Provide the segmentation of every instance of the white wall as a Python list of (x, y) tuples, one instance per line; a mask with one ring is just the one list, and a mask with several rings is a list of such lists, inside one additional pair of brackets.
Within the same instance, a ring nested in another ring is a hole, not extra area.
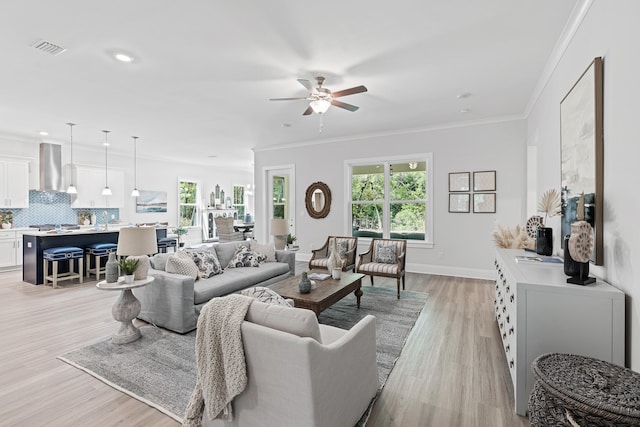
[[(638, 281), (640, 246), (638, 239), (638, 226), (634, 225), (640, 211), (640, 205), (637, 188), (640, 177), (638, 162), (640, 155), (640, 131), (638, 125), (640, 86), (637, 82), (640, 65), (637, 42), (640, 38), (640, 28), (637, 24), (637, 19), (640, 15), (640, 2), (633, 0), (621, 0), (613, 2), (595, 0), (550, 78), (530, 114), (528, 122), (528, 144), (537, 146), (538, 157), (537, 176), (539, 196), (546, 188), (561, 188), (560, 157), (559, 103), (582, 73), (596, 56), (603, 56), (604, 66), (604, 262), (603, 267), (592, 267), (592, 272), (627, 293), (626, 317), (627, 337), (627, 364), (636, 371), (640, 371), (640, 285)], [(559, 237), (559, 227), (553, 233)]]
[[(351, 226), (346, 219), (345, 204), (344, 162), (348, 160), (431, 152), (433, 156), (434, 245), (433, 249), (410, 247), (407, 256), (407, 271), (475, 277), (494, 278), (493, 262), (495, 251), (491, 236), (495, 223), (515, 225), (525, 220), (526, 198), (526, 126), (523, 119), (504, 122), (366, 138), (355, 140), (260, 151), (255, 152), (255, 171), (256, 189), (263, 190), (262, 168), (295, 163), (296, 175), (296, 233), (301, 250), (300, 259), (325, 242), (327, 235), (350, 234)], [(448, 214), (448, 172), (497, 170), (497, 214)], [(332, 191), (332, 203), (329, 215), (323, 219), (312, 219), (307, 215), (304, 202), (305, 189), (315, 181), (324, 181)], [(256, 202), (257, 219), (264, 218), (264, 206)], [(262, 236), (261, 223), (257, 222), (256, 236)]]

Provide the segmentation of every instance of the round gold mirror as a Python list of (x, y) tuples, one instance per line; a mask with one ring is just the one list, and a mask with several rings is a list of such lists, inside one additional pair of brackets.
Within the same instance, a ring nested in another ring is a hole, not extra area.
[(313, 218), (319, 219), (327, 216), (330, 210), (331, 200), (331, 192), (328, 186), (322, 182), (315, 182), (308, 187), (306, 191), (305, 201), (308, 214)]

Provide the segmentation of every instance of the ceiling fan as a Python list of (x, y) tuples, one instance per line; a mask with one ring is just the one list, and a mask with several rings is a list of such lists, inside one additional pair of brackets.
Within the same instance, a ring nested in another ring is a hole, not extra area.
[(326, 88), (322, 87), (325, 78), (321, 76), (316, 77), (317, 87), (314, 87), (310, 81), (305, 79), (297, 79), (298, 82), (307, 89), (309, 93), (307, 97), (285, 98), (271, 98), (270, 101), (305, 100), (311, 101), (308, 108), (304, 111), (303, 115), (309, 115), (315, 112), (319, 114), (326, 112), (331, 105), (345, 109), (354, 112), (360, 107), (339, 101), (336, 98), (359, 93), (366, 92), (367, 88), (362, 85), (334, 92)]

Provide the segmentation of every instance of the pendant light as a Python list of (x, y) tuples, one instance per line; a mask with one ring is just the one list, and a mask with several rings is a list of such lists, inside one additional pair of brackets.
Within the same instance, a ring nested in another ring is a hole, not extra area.
[(71, 164), (70, 171), (70, 183), (68, 187), (66, 192), (69, 194), (77, 194), (77, 189), (74, 184), (75, 176), (75, 168), (73, 162), (73, 129), (74, 123), (66, 123), (70, 128), (70, 166)]
[(105, 136), (105, 140), (104, 144), (105, 148), (105, 186), (102, 191), (101, 195), (104, 196), (111, 196), (112, 192), (108, 185), (108, 147), (109, 145), (108, 140), (108, 136), (109, 130), (102, 130), (103, 133), (104, 131)]
[(133, 197), (139, 197), (140, 195), (139, 191), (137, 188), (137, 141), (138, 137), (136, 136), (132, 136), (132, 137), (134, 141), (134, 188), (131, 193), (132, 198)]

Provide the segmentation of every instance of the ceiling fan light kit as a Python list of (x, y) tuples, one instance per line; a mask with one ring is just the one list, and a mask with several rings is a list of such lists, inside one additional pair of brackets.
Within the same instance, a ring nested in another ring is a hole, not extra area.
[(323, 114), (328, 110), (331, 105), (354, 112), (360, 107), (336, 100), (336, 98), (368, 91), (366, 87), (362, 85), (334, 92), (326, 88), (322, 87), (325, 78), (319, 75), (316, 79), (317, 87), (314, 87), (311, 82), (305, 79), (298, 79), (298, 82), (309, 92), (306, 97), (290, 98), (271, 98), (270, 101), (301, 100), (307, 100), (311, 102), (308, 107), (303, 113), (303, 115), (309, 115), (313, 113)]

